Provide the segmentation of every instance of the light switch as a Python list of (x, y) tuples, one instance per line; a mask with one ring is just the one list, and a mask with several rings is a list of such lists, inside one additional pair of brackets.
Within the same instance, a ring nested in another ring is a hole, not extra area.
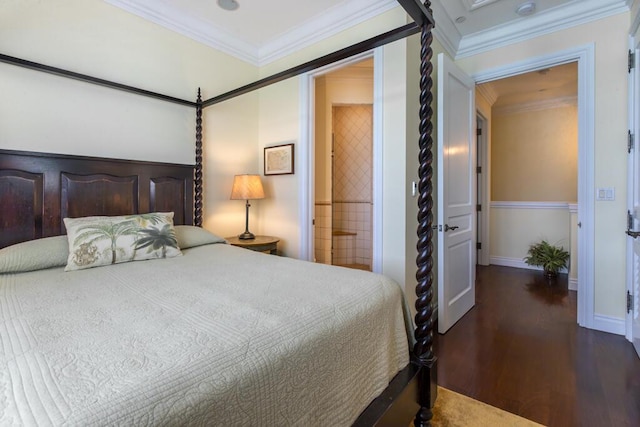
[(601, 201), (614, 201), (615, 199), (615, 188), (613, 187), (600, 187), (602, 188), (597, 188), (596, 195), (596, 200)]

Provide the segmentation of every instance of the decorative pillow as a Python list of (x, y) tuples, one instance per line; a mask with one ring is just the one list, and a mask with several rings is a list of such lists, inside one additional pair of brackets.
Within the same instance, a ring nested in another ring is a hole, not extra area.
[(176, 239), (175, 230), (173, 224), (173, 212), (118, 216), (100, 216), (77, 218), (63, 218), (67, 232), (69, 250), (65, 271), (77, 270), (125, 262), (161, 258), (168, 258), (182, 255)]
[(226, 243), (226, 240), (200, 227), (187, 225), (176, 225), (175, 229), (178, 245), (182, 249), (210, 244), (221, 243)]
[(68, 256), (68, 249), (67, 236), (55, 236), (28, 241), (20, 243), (0, 249), (0, 273), (17, 273), (57, 267), (66, 265)]

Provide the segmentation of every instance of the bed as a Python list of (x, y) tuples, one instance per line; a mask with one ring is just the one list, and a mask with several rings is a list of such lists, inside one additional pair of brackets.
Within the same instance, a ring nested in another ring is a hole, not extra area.
[[(0, 150), (0, 249), (0, 346), (0, 425), (43, 425), (407, 425), (415, 415), (415, 426), (429, 426), (436, 394), (436, 360), (433, 349), (431, 190), (431, 20), (428, 2), (398, 1), (417, 22), (369, 43), (328, 57), (335, 60), (418, 31), (422, 33), (419, 212), (415, 329), (398, 285), (380, 275), (254, 253), (227, 244), (202, 228), (202, 109), (268, 83), (263, 81), (205, 102), (197, 96), (195, 166), (190, 166)], [(84, 257), (95, 255), (73, 245), (73, 225), (64, 218), (125, 217), (145, 222), (144, 214), (171, 213), (171, 229), (178, 255), (169, 258), (129, 261), (65, 272), (79, 249)], [(104, 85), (112, 83), (4, 56), (4, 62)], [(113, 83), (114, 88), (163, 99), (158, 95)], [(306, 66), (274, 76), (274, 81), (310, 69)], [(318, 67), (329, 58), (319, 58)]]

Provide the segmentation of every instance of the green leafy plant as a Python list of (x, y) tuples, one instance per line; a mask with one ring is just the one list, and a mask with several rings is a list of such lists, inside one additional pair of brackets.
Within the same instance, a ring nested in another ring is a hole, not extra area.
[(523, 260), (529, 265), (542, 267), (547, 278), (551, 278), (555, 277), (560, 269), (566, 266), (570, 255), (564, 248), (549, 244), (547, 241), (543, 240), (540, 242), (530, 245), (527, 256)]

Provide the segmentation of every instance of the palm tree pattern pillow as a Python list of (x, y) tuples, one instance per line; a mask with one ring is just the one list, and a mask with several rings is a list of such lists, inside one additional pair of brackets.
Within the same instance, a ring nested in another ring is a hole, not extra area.
[(69, 246), (69, 252), (65, 271), (71, 271), (132, 261), (174, 257), (182, 254), (177, 242), (173, 221), (173, 212), (160, 212), (144, 214), (120, 216), (100, 216), (77, 218), (64, 218)]

